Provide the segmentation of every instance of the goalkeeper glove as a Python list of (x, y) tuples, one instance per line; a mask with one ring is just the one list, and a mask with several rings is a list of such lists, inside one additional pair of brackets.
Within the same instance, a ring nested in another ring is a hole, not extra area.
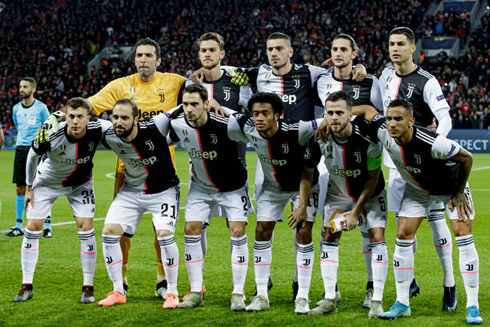
[(56, 111), (49, 116), (48, 117), (36, 134), (35, 141), (40, 144), (45, 142), (49, 142), (49, 128), (53, 128), (54, 133), (58, 131), (58, 121), (66, 115), (64, 113), (60, 111)]
[(248, 85), (249, 81), (249, 78), (244, 70), (240, 68), (232, 68), (227, 74), (231, 79), (231, 83), (235, 84), (236, 85), (243, 86)]

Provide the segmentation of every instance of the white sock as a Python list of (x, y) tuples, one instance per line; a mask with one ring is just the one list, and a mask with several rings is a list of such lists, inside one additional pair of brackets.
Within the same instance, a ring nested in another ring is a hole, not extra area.
[(321, 246), (322, 251), (321, 256), (321, 273), (324, 283), (325, 295), (324, 299), (333, 299), (335, 298), (337, 278), (337, 272), (339, 265), (339, 243), (322, 241)]
[(478, 299), (479, 281), (479, 258), (473, 240), (472, 234), (456, 237), (456, 242), (460, 253), (459, 258), (460, 271), (461, 271), (467, 295), (467, 308), (474, 305), (479, 307)]
[(311, 282), (311, 277), (314, 260), (314, 247), (312, 241), (308, 244), (298, 244), (297, 248), (296, 268), (298, 276), (298, 291), (297, 298), (304, 298), (308, 299), (309, 290)]
[(93, 286), (93, 282), (95, 271), (97, 255), (97, 247), (96, 243), (95, 232), (93, 228), (88, 231), (79, 231), (78, 234), (81, 243), (80, 246), (80, 253), (81, 263), (83, 274), (83, 285)]
[(372, 260), (371, 264), (373, 273), (373, 295), (372, 300), (377, 301), (382, 301), (383, 297), (384, 286), (386, 281), (388, 266), (388, 255), (387, 251), (386, 242), (380, 242), (371, 244), (372, 254)]
[(41, 231), (31, 231), (25, 228), (22, 246), (21, 247), (21, 257), (23, 277), (23, 284), (32, 284), (33, 280), (33, 277), (39, 254), (39, 239), (41, 236)]
[(268, 297), (267, 292), (267, 286), (270, 274), (270, 267), (272, 259), (271, 240), (267, 241), (255, 241), (254, 246), (254, 265), (255, 279), (257, 287), (257, 295)]
[(249, 254), (247, 242), (247, 236), (246, 234), (240, 237), (231, 237), (232, 250), (231, 253), (231, 261), (233, 281), (233, 294), (244, 294), (244, 286), (246, 278), (248, 267), (249, 258)]
[(188, 274), (190, 284), (191, 292), (202, 292), (203, 276), (202, 264), (203, 258), (201, 243), (201, 235), (185, 235), (185, 263)]
[(173, 235), (162, 237), (157, 238), (161, 248), (162, 258), (163, 263), (165, 272), (167, 278), (168, 286), (168, 291), (178, 297), (177, 285), (178, 275), (179, 257), (179, 253), (178, 248)]
[(362, 250), (365, 261), (366, 271), (367, 275), (367, 279), (368, 283), (373, 281), (372, 259), (372, 251), (370, 241), (370, 236), (368, 232), (362, 232)]
[(412, 246), (413, 242), (413, 239), (409, 240), (401, 240), (397, 238), (396, 243), (395, 251), (393, 257), (393, 262), (396, 285), (397, 297), (397, 301), (405, 305), (409, 305), (409, 292), (411, 281), (413, 280), (413, 276), (414, 258)]
[(125, 294), (123, 286), (122, 267), (122, 253), (119, 241), (120, 241), (120, 236), (110, 235), (102, 235), (103, 243), (103, 253), (104, 255), (106, 268), (108, 272), (109, 277), (113, 283), (113, 290)]
[(446, 222), (444, 212), (438, 211), (434, 211), (429, 213), (428, 221), (433, 233), (433, 241), (443, 269), (444, 277), (443, 286), (447, 287), (451, 287), (455, 285), (455, 282), (453, 273), (452, 250), (452, 238), (451, 233)]

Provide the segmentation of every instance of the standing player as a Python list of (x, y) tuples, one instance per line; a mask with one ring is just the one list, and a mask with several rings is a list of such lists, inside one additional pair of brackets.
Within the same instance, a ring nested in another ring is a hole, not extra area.
[(371, 288), (372, 302), (369, 298), (369, 318), (377, 318), (383, 313), (382, 300), (388, 265), (387, 249), (384, 234), (386, 222), (386, 194), (384, 186), (384, 179), (381, 170), (382, 153), (381, 146), (371, 140), (368, 134), (367, 125), (360, 116), (352, 121), (352, 101), (349, 94), (344, 91), (337, 91), (330, 94), (326, 101), (326, 112), (324, 121), (330, 130), (329, 139), (325, 142), (320, 140), (318, 144), (321, 151), (317, 158), (323, 155), (327, 167), (330, 173), (326, 202), (321, 204), (324, 208), (324, 221), (325, 233), (322, 243), (321, 269), (325, 290), (325, 299), (318, 308), (312, 310), (310, 314), (324, 314), (337, 312), (337, 304), (335, 300), (335, 287), (337, 283), (337, 272), (339, 264), (339, 246), (342, 230), (336, 230), (334, 221), (343, 215), (347, 222), (347, 230), (353, 230), (359, 224), (363, 236), (368, 235), (369, 246), (373, 253), (372, 259), (369, 265), (372, 271)]
[(125, 181), (109, 208), (102, 233), (103, 237), (103, 249), (107, 270), (110, 278), (113, 282), (113, 290), (106, 299), (98, 302), (100, 306), (109, 306), (126, 302), (126, 292), (123, 285), (122, 264), (122, 251), (119, 242), (121, 236), (125, 233), (133, 235), (136, 231), (142, 216), (148, 210), (152, 215), (152, 219), (160, 249), (168, 285), (168, 289), (163, 308), (176, 308), (178, 304), (177, 280), (178, 274), (179, 252), (174, 237), (175, 228), (178, 220), (180, 204), (180, 193), (179, 180), (175, 172), (166, 138), (168, 131), (168, 119), (166, 113), (159, 114), (148, 121), (138, 122), (138, 108), (132, 100), (124, 98), (117, 101), (113, 109), (113, 126), (107, 130), (103, 137), (103, 144), (115, 152), (125, 165)]
[[(449, 106), (445, 99), (440, 86), (436, 78), (416, 65), (413, 61), (412, 55), (416, 48), (415, 43), (415, 36), (412, 30), (406, 27), (400, 27), (391, 30), (389, 40), (389, 54), (394, 67), (388, 67), (383, 70), (380, 79), (380, 90), (382, 95), (385, 113), (390, 102), (395, 99), (403, 98), (408, 100), (413, 105), (414, 111), (415, 124), (434, 130), (435, 126), (433, 122), (435, 117), (438, 123), (436, 132), (446, 137), (451, 128), (451, 120), (449, 114)], [(452, 261), (452, 237), (445, 220), (443, 203), (439, 201), (432, 205), (428, 217), (428, 221), (433, 233), (433, 241), (443, 269), (444, 276), (443, 287), (444, 285), (443, 311), (452, 311), (456, 309), (457, 303)], [(388, 200), (389, 210), (398, 212), (405, 186), (405, 182), (390, 159), (389, 155), (385, 153), (384, 164), (390, 168), (388, 187)], [(419, 293), (419, 287), (414, 279), (411, 285), (410, 292), (411, 297)], [(416, 251), (416, 238), (412, 249)]]
[(218, 205), (227, 217), (231, 240), (231, 256), (233, 284), (231, 311), (241, 311), (246, 308), (243, 299), (244, 287), (248, 265), (248, 253), (247, 238), (245, 229), (251, 205), (246, 186), (247, 172), (238, 155), (237, 143), (229, 139), (228, 132), (228, 118), (219, 117), (212, 113), (207, 113), (208, 99), (208, 93), (202, 85), (196, 84), (191, 84), (184, 89), (182, 106), (172, 114), (171, 127), (169, 138), (174, 142), (183, 141), (192, 162), (192, 182), (187, 197), (185, 219), (185, 260), (190, 282), (190, 293), (184, 302), (179, 304), (179, 308), (189, 308), (204, 305), (202, 288), (203, 282), (202, 265), (204, 254), (201, 245), (201, 233), (203, 226), (207, 222), (212, 209)]
[[(13, 182), (17, 184), (16, 189), (16, 203), (15, 207), (16, 217), (16, 225), (5, 235), (11, 237), (23, 235), (24, 198), (26, 191), (26, 178), (25, 174), (26, 162), (29, 150), (38, 130), (49, 115), (49, 111), (46, 105), (40, 101), (34, 98), (37, 86), (36, 80), (30, 77), (25, 77), (20, 80), (19, 91), (22, 101), (15, 105), (12, 112), (13, 120), (18, 132), (17, 136), (15, 157)], [(52, 236), (50, 211), (45, 218), (44, 230), (42, 237), (48, 238)]]
[(386, 112), (386, 119), (379, 115), (369, 118), (373, 123), (373, 135), (386, 149), (406, 183), (406, 187), (401, 201), (396, 244), (393, 260), (397, 294), (397, 300), (390, 310), (381, 315), (381, 319), (396, 319), (397, 317), (410, 316), (409, 293), (410, 284), (413, 278), (414, 256), (411, 247), (416, 231), (427, 214), (434, 201), (442, 201), (446, 208), (460, 253), (459, 263), (467, 295), (467, 323), (472, 324), (481, 324), (482, 320), (478, 307), (479, 267), (479, 259), (472, 237), (472, 223), (475, 216), (471, 194), (467, 182), (472, 167), (472, 155), (455, 142), (441, 135), (415, 125), (414, 111), (411, 103), (404, 99), (395, 99), (389, 105)]
[[(33, 297), (33, 277), (39, 254), (39, 242), (43, 221), (58, 197), (65, 195), (68, 199), (75, 218), (78, 230), (78, 236), (81, 242), (80, 254), (83, 273), (82, 303), (95, 303), (93, 284), (97, 253), (93, 219), (95, 211), (95, 198), (93, 189), (92, 160), (104, 130), (110, 127), (110, 122), (100, 121), (89, 122), (92, 109), (89, 103), (81, 98), (74, 98), (67, 102), (66, 111), (66, 122), (59, 123), (59, 132), (50, 131), (50, 141), (39, 144), (34, 142), (29, 152), (27, 162), (27, 187), (25, 199), (27, 210), (27, 225), (21, 249), (21, 256), (23, 276), (22, 288), (14, 298), (14, 302), (25, 302)], [(44, 156), (43, 160), (38, 164), (40, 156)]]
[[(329, 95), (334, 92), (342, 90), (348, 93), (352, 100), (352, 106), (367, 105), (372, 106), (379, 110), (383, 110), (378, 79), (369, 73), (363, 81), (356, 81), (352, 80), (353, 60), (357, 57), (358, 47), (355, 41), (351, 36), (344, 34), (339, 34), (333, 39), (331, 50), (331, 56), (334, 67), (330, 74), (321, 76), (318, 81), (318, 89), (319, 97), (324, 105)], [(362, 250), (365, 261), (367, 276), (367, 282), (365, 296), (363, 307), (370, 308), (373, 291), (372, 251), (371, 246), (371, 235), (366, 231), (361, 231), (362, 235)], [(319, 177), (321, 185), (326, 185), (328, 182), (328, 173)], [(326, 190), (321, 187), (322, 191), (319, 197), (319, 203), (324, 203)]]
[[(138, 116), (140, 120), (150, 119), (158, 114), (169, 110), (177, 106), (180, 101), (180, 95), (184, 86), (185, 78), (175, 74), (156, 72), (157, 67), (161, 64), (161, 49), (157, 42), (149, 38), (144, 38), (135, 44), (135, 65), (138, 73), (111, 81), (98, 93), (88, 99), (97, 115), (112, 108), (118, 99), (128, 98), (134, 101), (139, 108)], [(157, 279), (156, 294), (165, 299), (167, 284), (160, 254), (160, 247), (156, 237), (154, 243), (157, 258)], [(123, 256), (123, 275), (125, 288), (127, 289), (127, 268), (132, 235), (126, 233), (121, 238), (121, 245)], [(120, 159), (117, 160), (114, 192), (117, 193), (124, 182), (124, 166)], [(174, 161), (174, 147), (170, 149)]]
[(317, 125), (315, 121), (286, 122), (281, 119), (283, 104), (280, 96), (270, 93), (258, 93), (249, 100), (248, 107), (252, 113), (252, 117), (242, 114), (238, 114), (229, 120), (232, 138), (238, 140), (243, 139), (243, 133), (247, 141), (252, 142), (260, 160), (264, 176), (264, 181), (257, 202), (257, 225), (255, 233), (254, 255), (255, 259), (254, 265), (257, 288), (257, 294), (246, 309), (248, 311), (259, 311), (268, 309), (269, 301), (267, 292), (272, 256), (271, 248), (273, 231), (277, 221), (282, 221), (283, 211), (288, 202), (292, 202), (293, 208), (297, 210), (290, 220), (289, 225), (297, 229), (298, 253), (296, 259), (299, 289), (295, 303), (295, 312), (301, 314), (309, 313), (309, 303), (308, 296), (311, 279), (311, 270), (314, 259), (314, 251), (311, 235), (311, 231), (316, 213), (316, 205), (313, 209), (308, 207), (308, 202), (314, 202), (309, 196), (314, 166), (309, 167), (303, 158), (309, 154), (306, 143), (311, 137)]

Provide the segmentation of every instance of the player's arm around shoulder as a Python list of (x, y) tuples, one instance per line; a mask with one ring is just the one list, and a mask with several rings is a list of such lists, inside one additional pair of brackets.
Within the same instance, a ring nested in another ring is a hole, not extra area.
[(229, 115), (228, 119), (227, 128), (227, 133), (229, 138), (234, 141), (240, 141), (246, 143), (250, 142), (244, 131), (244, 127), (251, 118), (251, 116), (247, 113), (240, 113), (236, 112)]

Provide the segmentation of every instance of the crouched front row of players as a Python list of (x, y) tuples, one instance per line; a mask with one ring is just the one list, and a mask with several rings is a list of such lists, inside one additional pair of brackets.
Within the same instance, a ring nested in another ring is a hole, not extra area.
[[(13, 301), (25, 301), (32, 298), (32, 281), (37, 260), (42, 221), (58, 196), (67, 195), (76, 220), (81, 246), (81, 259), (84, 278), (81, 302), (94, 303), (93, 282), (97, 250), (92, 220), (95, 212), (92, 171), (92, 159), (99, 142), (114, 151), (126, 166), (125, 183), (109, 208), (102, 233), (104, 257), (109, 276), (114, 285), (113, 290), (99, 305), (108, 306), (126, 302), (122, 273), (122, 255), (118, 240), (123, 233), (134, 234), (144, 212), (151, 212), (169, 285), (163, 308), (203, 306), (203, 251), (201, 245), (201, 228), (208, 223), (212, 210), (218, 206), (227, 219), (230, 233), (233, 282), (231, 310), (261, 311), (270, 307), (267, 292), (272, 257), (271, 248), (275, 223), (282, 220), (284, 207), (291, 201), (293, 208), (288, 223), (295, 231), (298, 290), (295, 305), (295, 313), (323, 314), (336, 312), (338, 299), (336, 288), (341, 229), (353, 230), (358, 224), (364, 234), (369, 235), (372, 251), (373, 293), (369, 317), (389, 319), (409, 315), (408, 289), (413, 278), (413, 255), (411, 246), (415, 232), (433, 201), (442, 200), (450, 207), (448, 213), (460, 252), (460, 266), (468, 298), (468, 310), (478, 309), (478, 258), (471, 235), (472, 220), (474, 216), (470, 192), (466, 184), (471, 166), (471, 155), (456, 143), (422, 128), (413, 127), (413, 113), (408, 101), (396, 100), (391, 103), (385, 119), (369, 109), (362, 113), (372, 124), (359, 117), (351, 122), (352, 108), (350, 96), (342, 91), (332, 93), (326, 101), (326, 113), (323, 121), (284, 121), (280, 118), (283, 107), (282, 100), (274, 94), (260, 92), (251, 98), (248, 105), (253, 117), (230, 111), (226, 118), (207, 111), (207, 91), (196, 83), (185, 88), (183, 95), (183, 104), (169, 113), (160, 114), (147, 122), (138, 121), (138, 109), (131, 100), (121, 99), (113, 106), (113, 124), (102, 120), (90, 121), (90, 106), (84, 99), (74, 98), (67, 105), (66, 122), (59, 123), (59, 131), (51, 130), (49, 141), (41, 144), (34, 142), (28, 158), (26, 203), (28, 223), (21, 250), (23, 277), (23, 286)], [(381, 171), (381, 145), (386, 148), (407, 183), (400, 211), (400, 220), (394, 259), (397, 300), (389, 311), (383, 312), (382, 299), (388, 264), (388, 257), (384, 235), (386, 208), (384, 181)], [(249, 258), (245, 229), (248, 214), (253, 212), (247, 190), (247, 173), (238, 156), (236, 141), (251, 142), (257, 152), (264, 178), (257, 202), (257, 222), (254, 247), (254, 265), (257, 293), (246, 307), (243, 293)], [(177, 289), (179, 253), (174, 237), (180, 206), (179, 181), (171, 160), (167, 144), (182, 142), (192, 160), (191, 182), (185, 209), (185, 261), (190, 283), (190, 295), (180, 304)], [(314, 204), (318, 174), (316, 167), (322, 155), (330, 176), (324, 210), (321, 268), (325, 291), (324, 302), (310, 312), (308, 299), (314, 255), (311, 233), (316, 211)], [(325, 140), (313, 141), (312, 137), (320, 122), (322, 131), (328, 126), (330, 133)]]

